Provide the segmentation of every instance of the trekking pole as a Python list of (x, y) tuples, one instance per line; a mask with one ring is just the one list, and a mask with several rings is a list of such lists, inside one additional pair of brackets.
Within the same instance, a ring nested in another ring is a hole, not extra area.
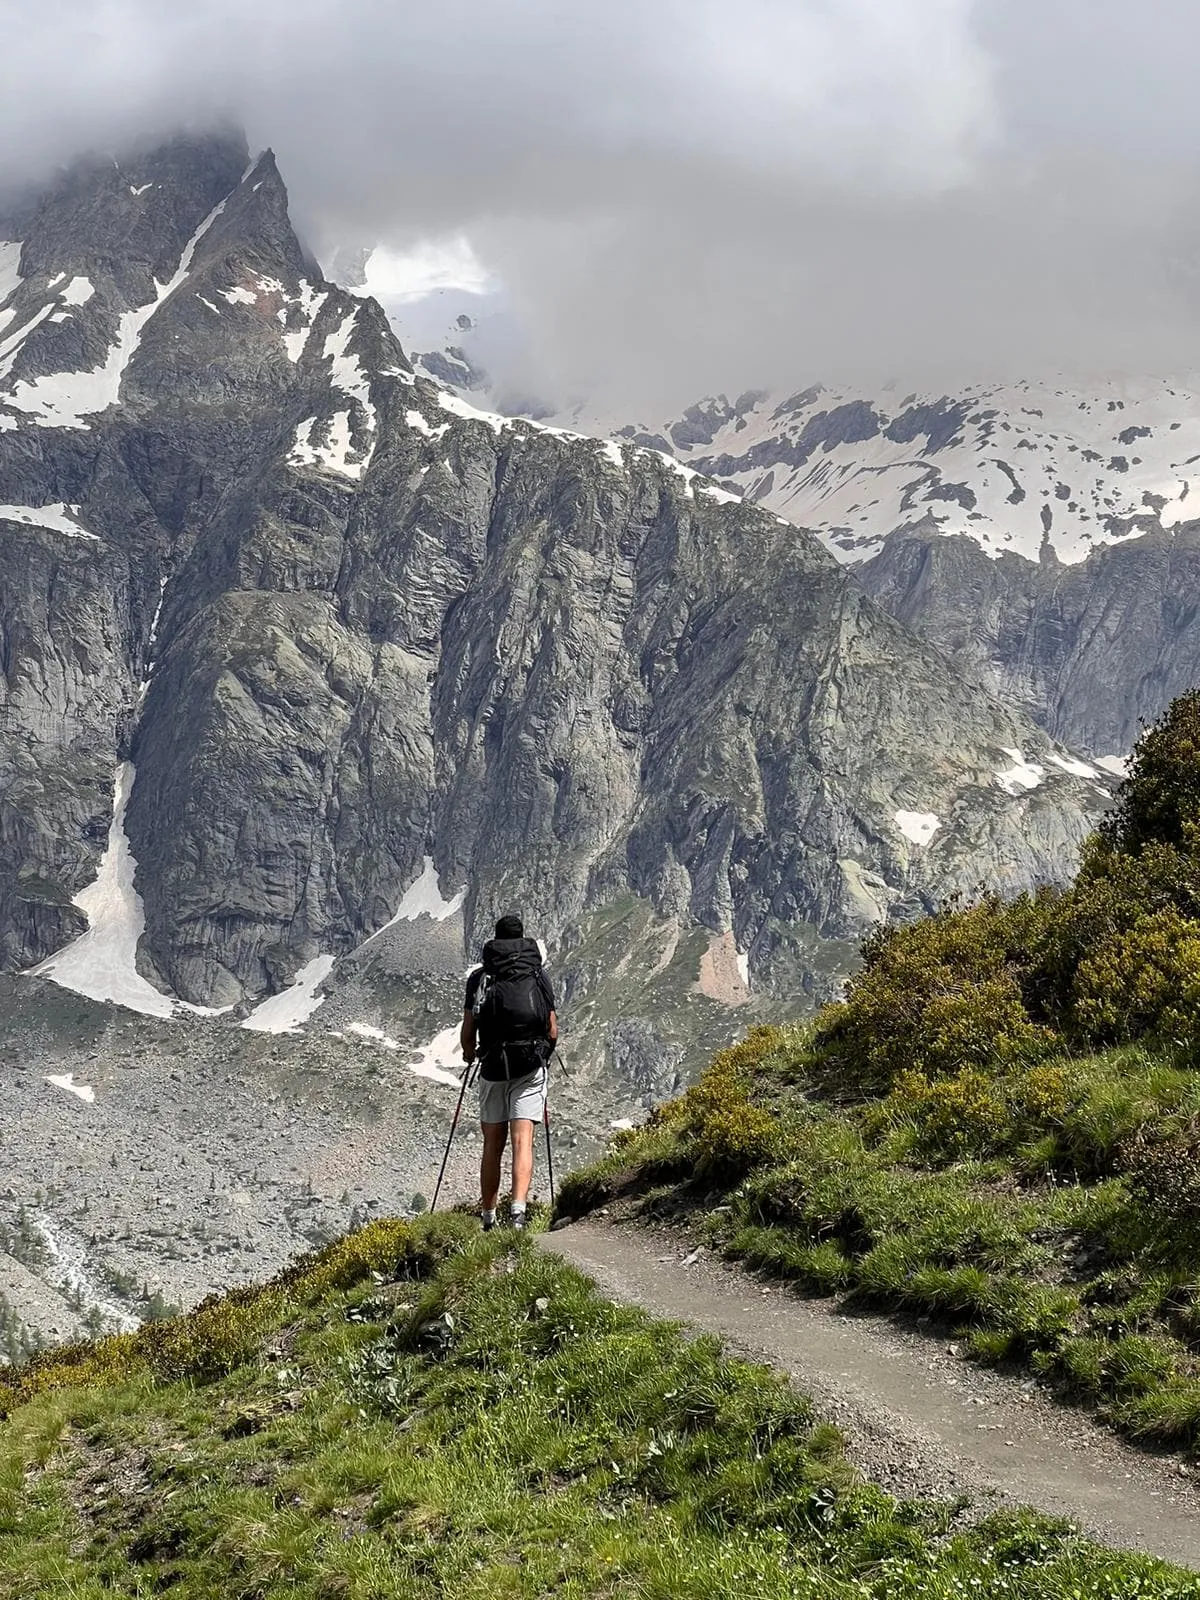
[(431, 1215), (436, 1209), (449, 1158), (451, 1147), (460, 1117), (467, 1089), (475, 1074), (476, 1062), (465, 1065), (462, 1082), (462, 1087), (454, 1115), (441, 1167), (430, 1210)]
[(551, 1139), (551, 1130), (547, 1100), (544, 1110), (544, 1125), (545, 1129), (550, 1195), (550, 1206), (553, 1213), (555, 1202), (555, 1193)]

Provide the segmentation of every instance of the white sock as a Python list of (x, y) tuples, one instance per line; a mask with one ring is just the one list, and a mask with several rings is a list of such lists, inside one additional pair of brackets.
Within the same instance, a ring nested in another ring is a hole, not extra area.
[(526, 1210), (526, 1202), (513, 1202), (511, 1208), (513, 1215), (524, 1215)]
[(495, 1210), (484, 1209), (481, 1213), (482, 1221), (486, 1223), (494, 1223), (496, 1215)]

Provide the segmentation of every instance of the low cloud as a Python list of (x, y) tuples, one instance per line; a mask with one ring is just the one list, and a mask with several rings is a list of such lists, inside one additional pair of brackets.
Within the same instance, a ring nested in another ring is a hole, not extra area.
[(892, 375), (938, 382), (1063, 367), (1085, 372), (1179, 371), (1197, 364), (1196, 103), (1189, 70), (1200, 36), (1200, 17), (1181, 0), (901, 0), (450, 0), (427, 3), (193, 0), (56, 0), (9, 23), (0, 75), (0, 184), (40, 178), (83, 148), (109, 147), (230, 116), (278, 153), (302, 228), (327, 257), (336, 244), (384, 243), (396, 253), (461, 235), (503, 285), (538, 372), (562, 391), (597, 393), (622, 414), (642, 417), (711, 389)]

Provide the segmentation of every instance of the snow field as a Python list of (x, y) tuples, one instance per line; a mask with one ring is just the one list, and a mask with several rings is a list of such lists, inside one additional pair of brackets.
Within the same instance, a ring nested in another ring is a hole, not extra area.
[(921, 813), (902, 810), (896, 812), (893, 819), (901, 834), (911, 842), (921, 847), (927, 846), (942, 825), (940, 818), (934, 813)]
[(175, 1009), (171, 997), (154, 988), (136, 969), (137, 947), (145, 926), (144, 906), (135, 886), (136, 864), (123, 823), (136, 774), (132, 764), (124, 761), (116, 770), (113, 815), (107, 844), (95, 881), (75, 896), (73, 903), (87, 916), (89, 927), (80, 937), (33, 969), (29, 975), (47, 978), (59, 986), (99, 1001), (111, 1001), (147, 1015), (169, 1018)]

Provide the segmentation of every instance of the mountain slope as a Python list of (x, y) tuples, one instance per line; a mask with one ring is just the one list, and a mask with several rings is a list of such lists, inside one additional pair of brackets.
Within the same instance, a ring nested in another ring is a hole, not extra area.
[(68, 1594), (130, 1596), (168, 1587), (187, 1597), (251, 1591), (269, 1600), (400, 1593), (419, 1599), (617, 1594), (858, 1600), (864, 1593), (941, 1600), (957, 1597), (1110, 1600), (1135, 1592), (1149, 1600), (1181, 1600), (1196, 1588), (1191, 1575), (1147, 1557), (1101, 1549), (1064, 1524), (1026, 1512), (981, 1518), (969, 1503), (895, 1498), (852, 1470), (840, 1437), (784, 1379), (606, 1298), (580, 1274), (501, 1233), (483, 1241), (465, 1218), (430, 1227), (382, 1221), (294, 1264), (275, 1279), (123, 1340), (80, 1346), (0, 1384), (0, 1472), (0, 1589), (35, 1600)]
[(1189, 518), (1192, 486), (1200, 487), (1200, 397), (1188, 382), (1116, 380), (1079, 385), (1060, 379), (964, 388), (952, 394), (903, 392), (897, 387), (864, 394), (815, 386), (785, 398), (752, 391), (732, 403), (722, 396), (702, 402), (659, 429), (624, 428), (621, 437), (646, 436), (693, 467), (729, 483), (802, 526), (820, 530), (824, 542), (841, 560), (860, 561), (875, 553), (893, 530), (929, 519), (942, 535), (964, 534), (993, 557), (1008, 553), (1075, 564), (1097, 549), (1156, 525), (1173, 526)]
[(1198, 679), (1193, 622), (1200, 599), (1192, 492), (1200, 459), (1200, 394), (1190, 381), (1153, 380), (1076, 383), (1060, 378), (922, 394), (890, 389), (862, 395), (814, 387), (786, 398), (753, 391), (732, 403), (720, 395), (653, 430), (624, 426), (616, 434), (671, 450), (679, 458), (811, 530), (883, 606), (1058, 738), (1097, 759), (1127, 756), (1143, 720), (1152, 721)]

